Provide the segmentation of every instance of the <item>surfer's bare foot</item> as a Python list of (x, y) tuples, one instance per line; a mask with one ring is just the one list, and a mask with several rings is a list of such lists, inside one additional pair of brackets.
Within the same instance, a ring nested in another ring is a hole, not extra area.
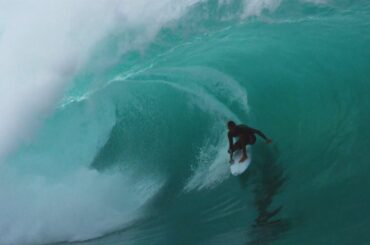
[(239, 162), (240, 163), (241, 163), (248, 159), (248, 157), (246, 156), (242, 156)]

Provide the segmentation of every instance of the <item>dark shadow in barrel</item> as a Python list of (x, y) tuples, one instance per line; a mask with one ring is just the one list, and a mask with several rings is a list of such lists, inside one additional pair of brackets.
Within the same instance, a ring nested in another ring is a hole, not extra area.
[(288, 219), (280, 217), (283, 207), (282, 203), (277, 204), (276, 197), (282, 191), (287, 178), (284, 174), (284, 169), (280, 160), (280, 155), (277, 147), (275, 146), (256, 145), (254, 150), (253, 167), (250, 176), (246, 176), (241, 178), (251, 179), (252, 185), (252, 192), (254, 195), (254, 202), (257, 212), (257, 216), (251, 228), (248, 228), (248, 236), (249, 240), (247, 243), (248, 245), (257, 244), (268, 244), (272, 241), (279, 239), (280, 236), (288, 230), (290, 226)]

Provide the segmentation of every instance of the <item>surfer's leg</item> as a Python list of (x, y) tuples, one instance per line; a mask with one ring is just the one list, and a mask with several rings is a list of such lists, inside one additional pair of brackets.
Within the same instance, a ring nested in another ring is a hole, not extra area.
[(242, 149), (242, 156), (239, 162), (241, 162), (239, 163), (243, 162), (248, 159), (246, 148), (247, 144), (246, 140), (243, 138), (241, 138), (240, 141)]
[(241, 150), (242, 148), (242, 144), (240, 140), (240, 138), (232, 147), (232, 151), (234, 152), (238, 150)]
[(236, 151), (241, 149), (242, 147), (239, 139), (236, 143), (231, 146), (230, 161), (229, 161), (232, 165), (234, 162), (233, 157), (233, 153)]

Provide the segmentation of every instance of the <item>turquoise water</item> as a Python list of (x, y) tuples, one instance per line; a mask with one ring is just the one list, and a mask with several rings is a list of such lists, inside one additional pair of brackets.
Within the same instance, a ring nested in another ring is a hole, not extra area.
[[(74, 242), (78, 244), (355, 244), (370, 244), (369, 179), (370, 112), (370, 3), (366, 1), (210, 1), (192, 2), (180, 16), (163, 24), (144, 42), (140, 41), (145, 28), (139, 25), (124, 29), (119, 24), (92, 48), (83, 66), (69, 78), (60, 98), (42, 119), (37, 128), (6, 157), (1, 179), (0, 214), (1, 244), (68, 244)], [(258, 128), (274, 140), (272, 145), (265, 145), (261, 139), (252, 148), (252, 165), (244, 175), (235, 178), (229, 174), (225, 123), (231, 119)]]

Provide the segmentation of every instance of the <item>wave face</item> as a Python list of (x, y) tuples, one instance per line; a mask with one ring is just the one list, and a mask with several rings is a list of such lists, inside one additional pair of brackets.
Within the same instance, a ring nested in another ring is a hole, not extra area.
[[(370, 6), (368, 1), (284, 0), (197, 0), (113, 1), (66, 1), (56, 6), (44, 1), (26, 1), (25, 5), (0, 1), (2, 18), (0, 22), (1, 102), (0, 110), (4, 123), (0, 127), (0, 244), (183, 244), (370, 244), (369, 194), (370, 96)], [(230, 119), (250, 125), (261, 130), (273, 139), (274, 145), (265, 145), (260, 139), (253, 148), (252, 166), (241, 177), (233, 177), (229, 174), (225, 123)]]

